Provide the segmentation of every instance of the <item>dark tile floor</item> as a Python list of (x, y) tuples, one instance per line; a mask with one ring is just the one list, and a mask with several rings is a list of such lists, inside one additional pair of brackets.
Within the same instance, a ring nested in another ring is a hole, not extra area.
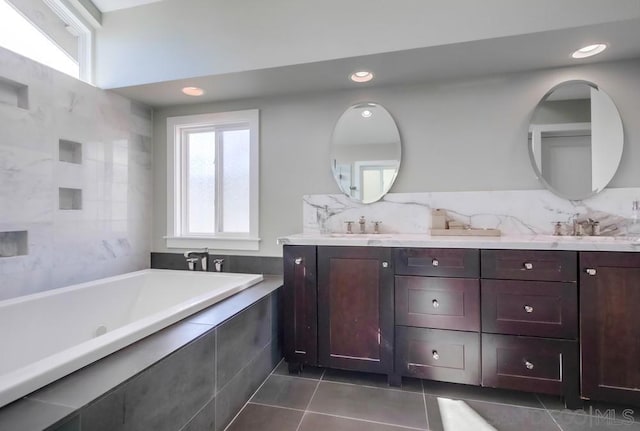
[(359, 430), (376, 431), (430, 430), (437, 431), (561, 431), (640, 431), (640, 408), (592, 404), (579, 411), (564, 410), (560, 398), (525, 393), (404, 378), (402, 388), (390, 388), (387, 384), (386, 376), (316, 368), (307, 368), (298, 376), (289, 375), (286, 364), (281, 362), (228, 427), (226, 431), (355, 431)]

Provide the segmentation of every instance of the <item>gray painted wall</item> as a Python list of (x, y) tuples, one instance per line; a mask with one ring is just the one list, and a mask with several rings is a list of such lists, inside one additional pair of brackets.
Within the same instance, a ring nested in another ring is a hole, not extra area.
[(640, 17), (640, 0), (616, 0), (613, 8), (610, 0), (455, 0), (439, 1), (405, 0), (401, 1), (369, 0), (366, 4), (341, 0), (325, 0), (318, 2), (289, 0), (251, 1), (245, 0), (173, 0), (105, 13), (102, 17), (102, 26), (96, 31), (96, 84), (104, 89), (186, 78), (235, 72), (462, 42), (575, 27)]
[(412, 86), (398, 86), (264, 99), (239, 100), (225, 103), (179, 106), (159, 110), (154, 117), (154, 251), (165, 251), (163, 236), (166, 232), (166, 117), (171, 116), (254, 108), (260, 109), (261, 132), (260, 153), (260, 255), (281, 256), (281, 247), (276, 244), (276, 237), (302, 231), (302, 195), (318, 193), (340, 193), (331, 173), (329, 162), (331, 134), (335, 123), (348, 105), (364, 101), (375, 101), (387, 108), (398, 124), (403, 144), (403, 160), (397, 180), (391, 192), (462, 191), (541, 189), (530, 165), (527, 144), (528, 125), (535, 106), (551, 87), (565, 80), (582, 79), (594, 82), (610, 95), (619, 109), (625, 129), (625, 149), (620, 168), (610, 186), (619, 187), (640, 186), (640, 171), (632, 161), (640, 159), (640, 82), (640, 60), (635, 60), (493, 76), (481, 79)]

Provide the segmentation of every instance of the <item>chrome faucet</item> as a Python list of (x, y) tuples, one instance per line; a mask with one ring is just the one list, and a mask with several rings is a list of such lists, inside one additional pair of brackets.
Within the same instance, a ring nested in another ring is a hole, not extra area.
[(359, 224), (360, 229), (359, 230), (360, 234), (365, 234), (366, 232), (366, 227), (365, 229), (366, 221), (364, 216), (361, 216), (358, 222)]
[(196, 263), (200, 260), (201, 271), (208, 271), (208, 264), (209, 252), (207, 247), (205, 250), (200, 252), (201, 251), (188, 251), (183, 254), (187, 262), (189, 270), (194, 271), (196, 270)]

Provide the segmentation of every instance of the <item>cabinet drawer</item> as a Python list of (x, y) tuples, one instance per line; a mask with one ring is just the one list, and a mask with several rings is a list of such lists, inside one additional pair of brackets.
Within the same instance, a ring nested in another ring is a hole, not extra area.
[(521, 280), (554, 281), (577, 281), (577, 253), (569, 251), (515, 250), (482, 250), (481, 258), (482, 278)]
[(410, 326), (419, 327), (476, 331), (480, 331), (480, 292), (478, 279), (449, 278), (404, 276), (395, 276), (395, 314), (396, 324)]
[(490, 280), (482, 280), (482, 328), (483, 332), (519, 335), (526, 335), (561, 338), (576, 338), (578, 330), (577, 303), (577, 287), (575, 283), (522, 281)]
[(480, 337), (479, 333), (439, 330), (396, 326), (396, 372), (401, 375), (450, 382), (480, 385)]
[(398, 248), (394, 250), (395, 272), (399, 275), (415, 275), (449, 277), (479, 278), (479, 250), (471, 249), (449, 249), (427, 248)]
[(578, 361), (577, 350), (577, 343), (573, 341), (511, 336), (507, 335), (482, 334), (482, 386), (529, 391), (553, 394), (563, 394), (566, 380), (577, 380)]

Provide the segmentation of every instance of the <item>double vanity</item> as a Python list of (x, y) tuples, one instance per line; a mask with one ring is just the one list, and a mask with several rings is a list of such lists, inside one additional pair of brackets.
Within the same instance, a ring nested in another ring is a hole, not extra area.
[(391, 385), (399, 385), (403, 376), (564, 396), (568, 408), (579, 408), (582, 398), (640, 405), (640, 313), (636, 312), (640, 299), (640, 253), (635, 253), (637, 240), (617, 238), (504, 237), (500, 238), (439, 238), (423, 235), (340, 236), (304, 234), (280, 238), (284, 248), (284, 355), (292, 373), (307, 365), (387, 374)]

